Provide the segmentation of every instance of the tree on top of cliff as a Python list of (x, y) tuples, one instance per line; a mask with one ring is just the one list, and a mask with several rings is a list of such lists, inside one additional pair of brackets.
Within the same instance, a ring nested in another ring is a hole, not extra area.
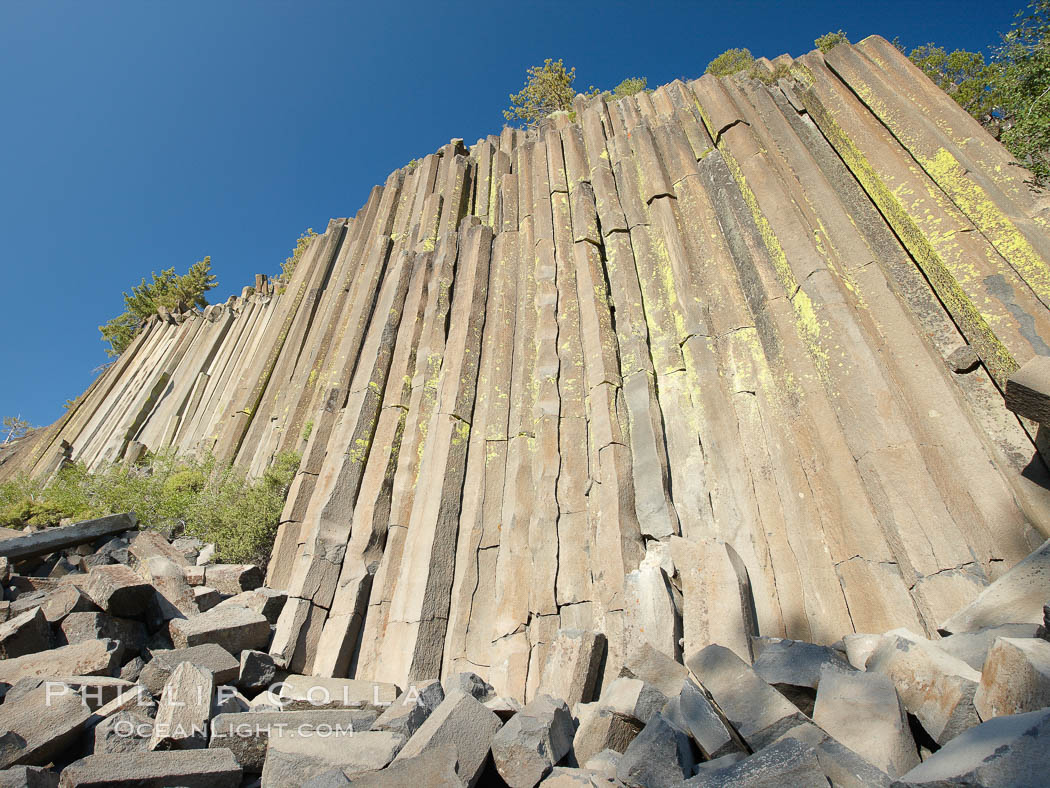
[(509, 96), (512, 105), (503, 114), (507, 121), (522, 121), (527, 125), (532, 127), (553, 112), (571, 109), (576, 93), (572, 86), (575, 76), (575, 68), (565, 69), (562, 59), (554, 60), (547, 58), (542, 66), (533, 66), (528, 69), (526, 83), (522, 90)]
[(192, 265), (185, 275), (176, 275), (174, 267), (152, 274), (152, 282), (143, 278), (140, 284), (132, 287), (131, 293), (123, 292), (125, 312), (99, 327), (103, 340), (110, 343), (107, 354), (115, 357), (127, 348), (145, 320), (158, 312), (160, 307), (173, 311), (182, 311), (194, 307), (204, 307), (209, 305), (203, 294), (217, 285), (216, 278), (211, 272), (210, 255)]

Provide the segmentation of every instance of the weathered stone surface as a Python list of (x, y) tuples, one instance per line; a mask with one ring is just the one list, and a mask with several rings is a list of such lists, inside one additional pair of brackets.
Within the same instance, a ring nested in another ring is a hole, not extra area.
[(970, 345), (962, 345), (953, 350), (945, 359), (949, 369), (958, 374), (966, 373), (975, 369), (980, 364), (980, 358), (976, 351)]
[(93, 567), (82, 585), (82, 590), (95, 604), (112, 615), (120, 617), (136, 617), (142, 615), (154, 593), (153, 587), (139, 575), (129, 568), (121, 564)]
[(457, 758), (456, 748), (451, 745), (434, 745), (417, 756), (397, 760), (382, 770), (362, 775), (354, 779), (353, 785), (362, 788), (402, 788), (402, 786), (426, 786), (436, 788), (463, 788), (467, 785), (456, 772)]
[(692, 540), (675, 537), (670, 542), (675, 565), (682, 574), (684, 606), (684, 653), (691, 654), (711, 644), (720, 644), (729, 648), (745, 661), (751, 663), (751, 638), (759, 633), (751, 613), (754, 607), (751, 595), (750, 581), (745, 566), (731, 545), (713, 540)]
[(259, 773), (263, 770), (268, 741), (274, 737), (302, 735), (312, 735), (327, 739), (336, 748), (347, 738), (369, 729), (376, 717), (375, 712), (362, 709), (318, 709), (309, 711), (255, 711), (218, 714), (211, 720), (209, 747), (230, 749), (246, 773)]
[(840, 653), (831, 648), (792, 640), (775, 638), (755, 638), (753, 642), (755, 652), (754, 671), (765, 681), (776, 688), (805, 713), (811, 715), (822, 671), (828, 665), (843, 671), (854, 670)]
[(125, 658), (133, 657), (141, 653), (145, 646), (148, 636), (145, 625), (141, 622), (133, 619), (117, 618), (101, 612), (73, 612), (64, 618), (60, 626), (61, 638), (67, 645), (71, 645), (91, 640), (108, 639), (119, 641), (123, 647)]
[(240, 592), (220, 602), (218, 606), (242, 606), (264, 615), (271, 624), (276, 624), (278, 618), (288, 596), (285, 592), (264, 587), (254, 589)]
[(873, 786), (889, 787), (893, 781), (889, 775), (836, 740), (815, 724), (804, 723), (784, 733), (781, 739), (795, 739), (816, 749), (818, 761), (822, 770), (832, 785), (844, 788), (869, 788)]
[(726, 723), (709, 698), (690, 680), (686, 680), (679, 695), (669, 700), (663, 708), (662, 713), (667, 720), (690, 735), (705, 759), (709, 760), (716, 759), (733, 752), (744, 751), (744, 747), (727, 727)]
[(101, 721), (94, 729), (94, 746), (93, 755), (106, 754), (140, 752), (148, 752), (150, 740), (153, 734), (154, 722), (152, 718), (133, 710), (125, 710), (112, 715)]
[(729, 721), (752, 749), (759, 750), (786, 730), (804, 721), (805, 717), (789, 700), (759, 677), (750, 666), (729, 649), (712, 644), (691, 657), (687, 662), (687, 666), (703, 687), (710, 693)]
[(181, 567), (193, 564), (187, 558), (184, 552), (179, 549), (159, 532), (152, 530), (144, 530), (135, 533), (131, 538), (127, 548), (130, 566), (137, 569), (145, 564), (152, 558), (161, 558), (171, 562)]
[(122, 648), (119, 642), (111, 640), (93, 640), (58, 648), (39, 654), (32, 654), (12, 659), (0, 660), (0, 683), (13, 684), (22, 678), (76, 675), (94, 675), (113, 676), (119, 669)]
[(92, 755), (70, 764), (62, 772), (59, 785), (63, 788), (130, 788), (134, 786), (164, 786), (177, 785), (181, 788), (238, 788), (241, 782), (242, 770), (229, 750), (212, 750), (155, 752), (146, 757), (139, 753), (124, 753)]
[(657, 788), (674, 785), (691, 775), (696, 760), (692, 744), (687, 734), (658, 713), (653, 716), (634, 740), (630, 743), (620, 759), (617, 769), (617, 779), (629, 786), (650, 786)]
[(441, 683), (436, 681), (413, 684), (382, 712), (373, 725), (373, 730), (384, 730), (401, 734), (407, 741), (440, 703), (444, 700), (445, 692)]
[(642, 644), (630, 644), (619, 675), (643, 680), (668, 697), (674, 697), (680, 693), (688, 676), (688, 670), (685, 666), (653, 648), (649, 643)]
[(218, 564), (216, 565), (208, 565), (205, 569), (204, 584), (214, 588), (221, 593), (235, 595), (259, 588), (263, 583), (265, 573), (256, 565), (232, 565)]
[(981, 671), (989, 651), (999, 637), (1016, 638), (1028, 638), (1037, 637), (1039, 626), (1035, 624), (1006, 624), (1000, 626), (984, 629), (971, 633), (960, 633), (943, 638), (935, 642), (938, 648), (963, 661), (977, 671)]
[(583, 766), (583, 768), (596, 773), (607, 780), (611, 781), (616, 779), (616, 773), (622, 754), (614, 750), (607, 749), (589, 758)]
[(243, 607), (236, 606), (226, 607), (219, 606), (207, 612), (188, 619), (174, 619), (170, 625), (171, 640), (176, 648), (185, 648), (210, 643), (215, 643), (234, 655), (246, 649), (265, 650), (270, 638), (270, 626), (265, 616)]
[(886, 674), (891, 679), (907, 710), (916, 717), (930, 736), (941, 745), (979, 721), (973, 702), (980, 675), (965, 663), (941, 651), (928, 642), (903, 631), (890, 635), (868, 660), (867, 672)]
[(1046, 603), (1047, 588), (1050, 583), (1050, 539), (987, 587), (971, 602), (942, 623), (939, 627), (951, 633), (970, 632), (1011, 623), (1042, 623), (1042, 607)]
[(577, 705), (577, 727), (572, 744), (572, 762), (581, 765), (599, 753), (608, 749), (622, 754), (640, 731), (642, 726), (633, 720), (600, 708), (599, 703)]
[(620, 677), (603, 689), (599, 701), (601, 707), (634, 720), (644, 726), (652, 715), (662, 710), (668, 701), (667, 697), (653, 686), (641, 680), (624, 677)]
[(42, 767), (28, 766), (16, 766), (9, 769), (0, 770), (0, 788), (57, 788), (59, 781), (59, 775), (53, 771)]
[(962, 733), (913, 769), (901, 777), (900, 785), (977, 785), (995, 788), (1010, 786), (1044, 786), (1046, 779), (1046, 754), (1050, 741), (1050, 708), (1018, 715), (998, 717), (976, 726)]
[(237, 659), (224, 649), (213, 643), (207, 643), (194, 647), (179, 649), (153, 651), (151, 660), (143, 669), (138, 680), (152, 695), (159, 695), (173, 672), (182, 662), (189, 662), (211, 673), (217, 685), (233, 682), (238, 677), (239, 665)]
[(42, 609), (38, 607), (14, 617), (0, 624), (0, 658), (6, 659), (18, 657), (44, 650), (51, 646), (51, 631)]
[(995, 641), (984, 664), (978, 688), (974, 697), (974, 705), (982, 720), (986, 721), (994, 717), (1021, 714), (1050, 706), (1050, 642), (1040, 639), (1025, 639), (1001, 637)]
[(44, 766), (71, 746), (84, 729), (92, 713), (91, 709), (79, 694), (66, 686), (37, 687), (20, 699), (5, 702), (0, 709), (0, 768), (22, 765)]
[(153, 733), (149, 742), (149, 750), (188, 749), (198, 749), (208, 746), (207, 724), (211, 716), (212, 700), (215, 685), (213, 674), (185, 660), (177, 666), (165, 684), (160, 697)]
[(244, 691), (259, 691), (269, 687), (276, 681), (277, 669), (271, 656), (265, 652), (246, 650), (241, 653), (239, 671), (236, 684)]
[(493, 761), (501, 777), (513, 788), (535, 786), (570, 751), (574, 733), (573, 721), (567, 705), (548, 696), (538, 695), (504, 725), (493, 737), (491, 745)]
[(476, 785), (488, 759), (492, 738), (502, 725), (498, 717), (473, 697), (461, 691), (454, 691), (446, 696), (444, 700), (419, 728), (400, 751), (395, 762), (415, 757), (435, 747), (451, 745), (455, 748), (457, 760), (457, 773), (468, 786)]
[(472, 672), (462, 672), (446, 678), (442, 683), (444, 694), (450, 694), (455, 691), (459, 690), (471, 695), (483, 703), (496, 695), (492, 686), (478, 675)]
[(398, 734), (382, 731), (365, 731), (334, 738), (317, 731), (302, 731), (268, 738), (261, 782), (263, 788), (280, 788), (297, 784), (338, 767), (351, 779), (358, 775), (376, 771), (389, 764), (403, 744), (403, 739)]
[(919, 763), (917, 747), (910, 730), (903, 705), (889, 676), (878, 673), (845, 672), (832, 665), (824, 665), (812, 720), (838, 741), (893, 777), (898, 777)]
[(382, 711), (395, 702), (401, 691), (396, 685), (359, 679), (337, 679), (293, 674), (284, 677), (279, 688), (279, 695), (286, 710), (361, 708), (372, 708)]
[(570, 706), (591, 700), (598, 677), (598, 671), (607, 641), (601, 633), (579, 630), (560, 630), (549, 650), (537, 693), (550, 695), (564, 700)]
[(64, 548), (92, 542), (101, 537), (133, 529), (136, 524), (135, 515), (128, 513), (108, 516), (56, 528), (49, 528), (30, 534), (0, 540), (0, 557), (12, 560), (24, 560), (53, 553)]
[(710, 786), (718, 788), (733, 786), (747, 786), (751, 788), (781, 788), (786, 785), (801, 788), (825, 788), (828, 782), (820, 765), (817, 751), (811, 746), (789, 738), (773, 744), (738, 762), (713, 772), (706, 772), (681, 784), (683, 786)]

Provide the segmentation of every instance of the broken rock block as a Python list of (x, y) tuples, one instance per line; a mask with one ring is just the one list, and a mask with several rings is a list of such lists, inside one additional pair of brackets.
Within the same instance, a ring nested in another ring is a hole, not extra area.
[(153, 733), (149, 742), (149, 750), (188, 749), (200, 749), (208, 746), (207, 723), (211, 716), (212, 700), (214, 689), (214, 678), (210, 671), (204, 670), (189, 662), (182, 662), (175, 669), (166, 683), (160, 697)]
[(341, 679), (291, 674), (285, 677), (279, 686), (279, 697), (285, 710), (367, 708), (382, 711), (392, 704), (400, 694), (399, 688), (393, 684), (362, 679)]
[(661, 788), (674, 785), (691, 776), (697, 759), (689, 736), (658, 713), (654, 715), (627, 748), (620, 759), (617, 769), (617, 779), (629, 786), (644, 786), (648, 788)]
[(743, 562), (731, 546), (721, 541), (671, 537), (671, 548), (674, 564), (681, 578), (683, 603), (684, 650), (687, 655), (712, 644), (718, 644), (730, 648), (744, 661), (750, 663), (752, 659), (751, 638), (759, 633), (752, 612), (754, 607), (749, 578)]
[(668, 701), (667, 697), (654, 687), (641, 680), (624, 677), (616, 679), (603, 689), (599, 702), (601, 707), (630, 718), (644, 726), (654, 714), (660, 712)]
[(462, 672), (447, 677), (442, 683), (444, 694), (450, 694), (456, 690), (460, 690), (471, 695), (483, 703), (496, 696), (495, 690), (491, 685), (475, 673), (471, 672)]
[(264, 573), (260, 567), (248, 564), (236, 565), (219, 564), (205, 566), (204, 584), (217, 590), (221, 593), (235, 595), (256, 589), (263, 585)]
[(941, 624), (939, 628), (951, 633), (970, 632), (1011, 623), (1042, 623), (1042, 609), (1047, 600), (1047, 590), (1050, 586), (1050, 539), (988, 586), (972, 601)]
[(889, 676), (878, 673), (844, 672), (832, 666), (825, 666), (817, 695), (813, 718), (814, 722), (835, 739), (893, 777), (898, 777), (919, 763), (918, 751), (909, 727), (903, 705)]
[(985, 661), (978, 688), (974, 698), (974, 704), (981, 719), (986, 721), (994, 717), (1019, 714), (1036, 710), (1050, 706), (1050, 642), (1037, 638), (1024, 639), (1000, 637), (996, 640)]
[(248, 650), (241, 652), (239, 671), (236, 684), (243, 690), (257, 692), (269, 688), (276, 681), (277, 669), (272, 657), (266, 652)]
[(691, 657), (686, 663), (703, 688), (710, 693), (730, 723), (753, 750), (758, 750), (777, 738), (782, 733), (807, 719), (789, 700), (759, 677), (750, 666), (731, 650), (718, 645), (710, 645)]
[(40, 602), (40, 606), (48, 623), (55, 624), (61, 622), (68, 615), (75, 612), (90, 612), (98, 610), (97, 606), (75, 585), (69, 583), (46, 593), (45, 599)]
[(681, 786), (703, 786), (707, 788), (728, 788), (732, 786), (746, 786), (752, 788), (827, 788), (828, 782), (821, 767), (816, 748), (789, 738), (777, 742), (723, 769), (704, 773), (684, 782)]
[(187, 619), (176, 619), (171, 621), (169, 629), (175, 648), (185, 648), (208, 643), (217, 644), (232, 654), (238, 654), (245, 649), (265, 650), (270, 637), (270, 624), (262, 614), (237, 606), (226, 607), (218, 606), (209, 611)]
[(337, 737), (317, 729), (304, 730), (286, 730), (279, 736), (272, 736), (268, 739), (261, 781), (262, 788), (283, 788), (294, 785), (301, 785), (303, 781), (337, 768), (353, 781), (356, 776), (381, 769), (391, 762), (405, 741), (398, 734), (382, 731), (349, 732)]
[(989, 651), (999, 637), (1018, 638), (1030, 638), (1037, 637), (1038, 625), (1032, 624), (1006, 624), (1000, 626), (983, 629), (973, 633), (961, 633), (942, 638), (934, 643), (938, 648), (963, 661), (977, 671), (981, 671)]
[(929, 735), (940, 745), (979, 722), (973, 702), (980, 675), (965, 663), (940, 650), (932, 643), (902, 630), (894, 630), (868, 660), (867, 672), (887, 675), (893, 683), (907, 711), (915, 716)]
[[(396, 760), (383, 770), (362, 775), (354, 779), (353, 784), (356, 788), (402, 788), (409, 786), (432, 788), (463, 788), (467, 785), (456, 772), (457, 756), (455, 747), (450, 745), (435, 745), (417, 756), (410, 758)], [(331, 786), (317, 786), (317, 788), (333, 788), (338, 783), (332, 783)]]
[(774, 638), (755, 638), (752, 643), (755, 653), (754, 670), (762, 679), (782, 693), (807, 715), (811, 715), (822, 671), (827, 666), (846, 672), (854, 670), (840, 652), (828, 647), (788, 639)]
[(781, 739), (795, 739), (816, 749), (819, 764), (828, 780), (837, 788), (889, 788), (893, 778), (839, 742), (813, 723), (804, 723), (784, 734)]
[(562, 699), (571, 707), (577, 703), (590, 701), (593, 696), (606, 643), (605, 635), (585, 630), (561, 629), (550, 647), (537, 692)]
[(572, 744), (572, 754), (570, 762), (582, 765), (599, 753), (605, 750), (611, 750), (622, 754), (640, 731), (642, 726), (637, 722), (618, 714), (600, 708), (598, 703), (578, 705), (578, 723)]
[(143, 615), (154, 593), (154, 587), (133, 570), (121, 564), (94, 567), (81, 586), (82, 590), (98, 607), (114, 616), (121, 617), (138, 617)]
[(149, 742), (152, 736), (154, 727), (153, 719), (134, 710), (125, 710), (114, 714), (101, 721), (94, 729), (94, 754), (106, 754), (149, 751)]
[(900, 778), (900, 785), (970, 785), (994, 788), (1013, 786), (1041, 786), (1047, 783), (1047, 752), (1050, 748), (1050, 708), (1037, 711), (994, 718), (963, 732)]
[(384, 730), (401, 734), (407, 741), (419, 727), (440, 704), (444, 700), (445, 694), (442, 684), (436, 680), (412, 685), (384, 710), (372, 726), (373, 730)]
[(0, 658), (5, 659), (19, 657), (48, 649), (51, 645), (51, 630), (43, 611), (39, 606), (12, 618), (0, 624)]
[(218, 606), (242, 606), (261, 614), (266, 617), (270, 624), (275, 625), (287, 598), (286, 592), (263, 587), (251, 590), (241, 592), (220, 602)]
[(469, 787), (477, 784), (489, 756), (492, 739), (501, 726), (498, 716), (468, 694), (458, 690), (449, 694), (408, 741), (395, 760), (395, 764), (400, 761), (418, 756), (432, 748), (449, 744), (455, 749), (458, 775)]
[(32, 766), (16, 766), (9, 769), (0, 770), (0, 788), (56, 788), (59, 784), (59, 775), (50, 769)]
[(648, 643), (628, 644), (624, 663), (620, 671), (620, 675), (645, 681), (669, 698), (673, 698), (681, 692), (688, 675), (688, 669), (682, 664), (654, 648)]
[(199, 612), (205, 612), (217, 606), (222, 600), (222, 595), (214, 589), (204, 586), (197, 586), (192, 588), (193, 596)]
[(159, 695), (176, 667), (183, 662), (190, 662), (199, 668), (211, 672), (216, 685), (226, 684), (236, 680), (239, 669), (239, 661), (223, 648), (213, 643), (208, 643), (184, 649), (158, 650), (152, 652), (152, 660), (143, 668), (138, 681), (154, 696)]
[(549, 696), (538, 695), (496, 733), (492, 740), (492, 756), (498, 773), (511, 788), (530, 788), (540, 782), (543, 778), (571, 749), (574, 731), (573, 720), (566, 704)]
[(156, 531), (146, 530), (137, 532), (133, 535), (127, 548), (129, 558), (128, 563), (133, 568), (137, 568), (146, 563), (149, 559), (157, 557), (167, 560), (181, 567), (190, 563), (183, 552), (176, 547)]
[(122, 647), (118, 641), (104, 639), (84, 642), (7, 660), (0, 660), (0, 683), (13, 684), (21, 679), (29, 677), (76, 676), (93, 675), (114, 676), (119, 670)]
[(75, 644), (90, 640), (109, 639), (119, 641), (123, 647), (125, 659), (129, 659), (141, 653), (148, 638), (148, 634), (145, 625), (141, 622), (133, 619), (117, 618), (101, 612), (74, 612), (65, 617), (61, 623), (59, 639), (67, 644)]
[(745, 747), (729, 729), (724, 720), (708, 697), (691, 680), (687, 680), (678, 696), (669, 700), (662, 710), (663, 715), (673, 724), (690, 734), (693, 740), (706, 760), (713, 760), (734, 752), (745, 752)]
[(328, 739), (335, 746), (341, 746), (343, 739), (368, 730), (375, 720), (375, 712), (366, 710), (332, 709), (321, 709), (312, 711), (254, 711), (220, 714), (211, 720), (209, 747), (230, 749), (246, 773), (259, 773), (263, 770), (269, 738), (286, 735), (309, 734)]
[(60, 755), (77, 740), (91, 718), (92, 710), (80, 694), (63, 685), (39, 686), (16, 701), (8, 701), (0, 706), (0, 768), (22, 765), (44, 766)]
[(96, 754), (72, 763), (63, 770), (59, 784), (61, 788), (129, 788), (133, 786), (179, 786), (183, 788), (239, 788), (242, 776), (241, 768), (229, 750), (215, 749), (211, 750), (152, 752), (147, 755), (136, 753)]

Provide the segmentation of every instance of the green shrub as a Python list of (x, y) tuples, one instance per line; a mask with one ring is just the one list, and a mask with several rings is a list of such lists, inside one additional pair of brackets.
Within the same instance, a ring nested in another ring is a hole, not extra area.
[(647, 89), (647, 79), (644, 77), (632, 77), (624, 80), (617, 85), (612, 91), (612, 98), (618, 99), (634, 95)]
[(821, 52), (826, 53), (840, 43), (850, 43), (846, 33), (841, 30), (834, 32), (829, 32), (815, 39), (814, 44)]
[(705, 72), (718, 77), (731, 75), (749, 69), (755, 59), (749, 50), (745, 48), (732, 48), (724, 52), (709, 63)]
[(215, 542), (217, 559), (224, 562), (265, 564), (272, 548), (283, 505), (301, 457), (293, 452), (280, 453), (258, 480), (249, 480), (242, 469), (217, 463), (214, 457), (193, 458), (164, 453), (150, 456), (143, 464), (110, 463), (91, 473), (83, 464), (68, 465), (45, 487), (25, 476), (0, 485), (0, 525), (19, 527), (28, 524), (36, 526), (54, 525), (65, 517), (81, 520), (134, 509), (142, 526), (168, 532), (179, 529), (206, 542)]
[(305, 232), (301, 234), (297, 240), (296, 245), (292, 253), (284, 262), (281, 267), (281, 272), (274, 278), (279, 280), (285, 284), (289, 282), (298, 264), (313, 238), (319, 235), (312, 228), (308, 228)]
[(314, 426), (314, 421), (311, 419), (306, 422), (303, 428), (302, 434), (302, 438), (304, 441), (308, 441), (312, 433)]

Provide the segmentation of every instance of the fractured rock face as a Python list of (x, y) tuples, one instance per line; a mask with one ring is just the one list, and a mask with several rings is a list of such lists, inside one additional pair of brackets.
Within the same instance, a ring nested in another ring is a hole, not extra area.
[(1020, 714), (1041, 709), (1050, 706), (1050, 642), (1037, 638), (1023, 639), (1001, 637), (996, 640), (985, 661), (980, 680), (974, 699), (974, 705), (982, 720), (986, 721), (994, 717)]
[(889, 635), (868, 660), (867, 667), (868, 672), (884, 674), (891, 679), (907, 710), (916, 717), (930, 736), (941, 745), (980, 721), (973, 703), (980, 675), (965, 663), (945, 653), (929, 642), (905, 632)]
[(574, 731), (574, 725), (567, 705), (548, 696), (539, 695), (516, 714), (495, 734), (491, 743), (493, 761), (501, 777), (513, 788), (521, 787), (530, 788), (540, 782), (543, 778), (571, 749)]

